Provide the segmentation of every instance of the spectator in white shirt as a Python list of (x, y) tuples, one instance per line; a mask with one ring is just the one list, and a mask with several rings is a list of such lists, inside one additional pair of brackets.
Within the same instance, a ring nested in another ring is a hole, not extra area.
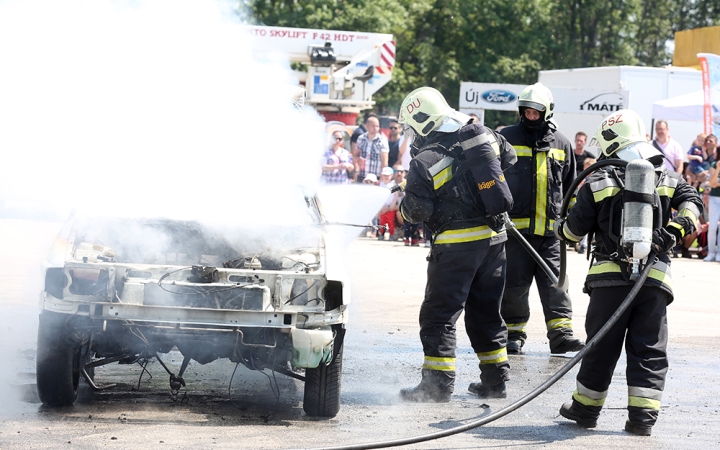
[(655, 132), (656, 138), (652, 141), (652, 145), (656, 147), (665, 157), (664, 162), (668, 171), (671, 171), (679, 173), (683, 173), (683, 166), (684, 152), (682, 146), (676, 141), (670, 137), (668, 123), (664, 120), (658, 120), (655, 124)]

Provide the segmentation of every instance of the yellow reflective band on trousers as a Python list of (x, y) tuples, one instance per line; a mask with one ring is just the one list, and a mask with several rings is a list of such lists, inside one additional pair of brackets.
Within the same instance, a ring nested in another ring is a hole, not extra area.
[(524, 323), (508, 323), (506, 324), (508, 332), (512, 331), (521, 332), (525, 332), (526, 330), (527, 322), (522, 322)]
[(660, 411), (661, 401), (647, 398), (631, 396), (628, 396), (628, 406), (636, 407), (640, 408), (649, 409)]
[(593, 390), (586, 387), (583, 384), (576, 380), (576, 389), (573, 394), (573, 398), (580, 403), (586, 406), (603, 406), (608, 393), (608, 390), (602, 392)]
[(441, 233), (436, 237), (434, 243), (439, 245), (442, 244), (450, 244), (470, 242), (487, 239), (488, 239), (506, 232), (504, 230), (499, 233), (495, 232), (489, 226), (483, 225), (476, 227), (452, 230), (448, 230)]
[(606, 398), (597, 399), (593, 399), (585, 395), (581, 394), (576, 390), (573, 394), (573, 399), (574, 399), (583, 405), (588, 406), (603, 406)]
[(424, 359), (423, 369), (433, 370), (440, 371), (455, 371), (456, 358), (452, 357), (439, 357), (425, 356)]
[(547, 327), (547, 330), (560, 329), (572, 329), (572, 320), (569, 318), (559, 318), (550, 320), (546, 323)]
[(480, 364), (495, 364), (507, 361), (508, 360), (506, 348), (502, 348), (494, 351), (486, 352), (480, 352), (476, 353), (480, 361)]
[(662, 391), (657, 389), (644, 387), (628, 386), (628, 406), (638, 407), (640, 408), (658, 410), (660, 409), (660, 403), (662, 396)]

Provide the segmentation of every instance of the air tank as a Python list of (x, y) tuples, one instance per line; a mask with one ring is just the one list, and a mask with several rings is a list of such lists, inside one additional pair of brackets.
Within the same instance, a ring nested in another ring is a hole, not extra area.
[(653, 203), (647, 203), (655, 197), (655, 178), (654, 167), (649, 161), (638, 159), (629, 162), (626, 167), (625, 178), (625, 201), (623, 207), (623, 219), (622, 242), (623, 249), (632, 264), (631, 280), (639, 277), (639, 263), (649, 255), (651, 249), (653, 226)]

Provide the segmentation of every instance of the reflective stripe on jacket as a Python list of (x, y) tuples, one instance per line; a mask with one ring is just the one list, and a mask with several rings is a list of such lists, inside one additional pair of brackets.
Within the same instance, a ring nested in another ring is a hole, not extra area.
[(569, 140), (559, 132), (546, 127), (544, 132), (534, 132), (527, 129), (522, 123), (504, 128), (500, 132), (516, 150), (518, 162), (504, 172), (514, 200), (514, 207), (510, 212), (510, 216), (517, 228), (523, 233), (544, 236), (553, 236), (553, 222), (559, 218), (563, 198), (575, 175), (575, 158)]
[(464, 156), (457, 133), (432, 133), (411, 162), (401, 212), (404, 218), (412, 223), (423, 221), (434, 234), (433, 244), (448, 250), (463, 250), (482, 245), (492, 245), (503, 242), (507, 239), (504, 225), (495, 223), (487, 211), (499, 210), (507, 211), (513, 203), (497, 157), (500, 153), (500, 146), (508, 146), (504, 139), (498, 137), (484, 127), (479, 127), (464, 144), (478, 154), (488, 155), (488, 161), (474, 172), (484, 177), (480, 183), (472, 181), (473, 174), (468, 170), (459, 179), (455, 176)]
[[(588, 290), (597, 287), (634, 284), (629, 278), (629, 268), (624, 254), (618, 240), (622, 233), (622, 199), (618, 195), (622, 193), (622, 185), (615, 177), (614, 172), (620, 180), (624, 180), (624, 168), (602, 168), (590, 175), (578, 192), (575, 205), (569, 212), (563, 231), (566, 236), (577, 237), (593, 232), (595, 236), (596, 245), (594, 254), (596, 259), (588, 273), (585, 284)], [(659, 217), (655, 217), (664, 226), (679, 226), (682, 237), (693, 232), (695, 222), (701, 213), (703, 206), (702, 201), (696, 190), (686, 183), (678, 174), (662, 172), (656, 189), (660, 200)], [(672, 283), (669, 257), (667, 253), (658, 256), (658, 261), (654, 263), (645, 285), (660, 287), (672, 295)], [(691, 218), (687, 225), (680, 225), (670, 217), (673, 209), (677, 210), (677, 216)]]

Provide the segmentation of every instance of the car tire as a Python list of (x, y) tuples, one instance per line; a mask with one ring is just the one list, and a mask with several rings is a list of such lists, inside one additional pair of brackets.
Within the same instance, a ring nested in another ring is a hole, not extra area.
[(62, 327), (57, 327), (55, 318), (50, 318), (45, 314), (41, 314), (38, 332), (36, 374), (38, 395), (44, 405), (55, 407), (69, 406), (73, 404), (77, 397), (80, 378), (80, 364), (83, 354), (80, 343), (72, 337), (70, 333)]
[(340, 345), (336, 355), (330, 364), (321, 364), (316, 368), (310, 368), (306, 369), (305, 380), (303, 409), (308, 416), (329, 417), (334, 417), (339, 412), (340, 406), (340, 399), (343, 345)]

